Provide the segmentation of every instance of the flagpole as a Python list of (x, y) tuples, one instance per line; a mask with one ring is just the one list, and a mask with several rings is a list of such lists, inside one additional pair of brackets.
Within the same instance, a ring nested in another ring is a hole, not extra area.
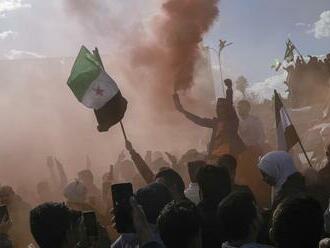
[(120, 123), (121, 128), (125, 141), (128, 141), (125, 129), (121, 120)]
[[(314, 168), (313, 167), (310, 160), (304, 147), (302, 143), (299, 135), (297, 135), (298, 143), (300, 146), (303, 152), (308, 163), (310, 167), (310, 168)], [(290, 117), (288, 113), (287, 114), (287, 110), (284, 108), (284, 104), (283, 107), (283, 108), (286, 113), (287, 117), (292, 124), (293, 126), (293, 122), (292, 122)]]
[(225, 94), (225, 88), (223, 80), (222, 64), (221, 59), (221, 55), (222, 49), (219, 49), (218, 55), (219, 67), (220, 75), (220, 79), (222, 83), (222, 88), (223, 96), (226, 97)]
[(294, 50), (296, 50), (299, 55), (302, 59), (305, 64), (305, 60), (304, 60), (303, 56), (298, 49), (290, 39), (288, 40), (293, 44)]
[(221, 56), (223, 49), (233, 44), (232, 42), (231, 42), (227, 44), (226, 45), (226, 41), (222, 42), (224, 41), (220, 40), (219, 46), (218, 50), (212, 47), (207, 47), (207, 48), (216, 52), (218, 61), (220, 77), (220, 79), (222, 86), (222, 91), (224, 98), (225, 96), (225, 87), (223, 79), (222, 61)]
[(309, 158), (306, 151), (305, 150), (305, 149), (299, 137), (298, 138), (298, 142), (306, 158), (306, 160), (307, 160), (310, 167), (310, 168), (314, 168), (313, 167)]

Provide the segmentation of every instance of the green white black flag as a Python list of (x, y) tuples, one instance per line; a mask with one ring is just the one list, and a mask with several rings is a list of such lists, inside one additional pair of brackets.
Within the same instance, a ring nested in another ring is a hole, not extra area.
[(294, 51), (295, 47), (293, 43), (292, 43), (290, 39), (286, 42), (286, 49), (284, 59), (285, 60), (289, 63), (293, 61), (294, 59)]
[(78, 100), (88, 108), (94, 109), (99, 124), (98, 129), (100, 131), (107, 131), (112, 126), (118, 123), (123, 117), (127, 107), (127, 103), (126, 99), (122, 97), (121, 93), (117, 85), (111, 77), (105, 72), (99, 59), (86, 48), (82, 46), (73, 66), (70, 76), (67, 83)]

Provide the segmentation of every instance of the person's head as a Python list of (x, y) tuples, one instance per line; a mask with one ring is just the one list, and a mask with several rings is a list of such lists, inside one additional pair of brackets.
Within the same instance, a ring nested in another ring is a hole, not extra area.
[(0, 204), (6, 205), (10, 205), (14, 199), (15, 195), (15, 194), (14, 190), (9, 186), (5, 185), (0, 187)]
[(87, 193), (87, 189), (84, 184), (77, 180), (68, 184), (64, 189), (64, 196), (67, 200), (68, 202), (73, 203), (83, 203), (86, 201)]
[(50, 198), (52, 193), (51, 194), (51, 190), (48, 182), (46, 181), (42, 181), (37, 184), (37, 192), (38, 194), (40, 199), (42, 200), (46, 200)]
[(80, 181), (85, 185), (90, 185), (94, 183), (94, 178), (93, 174), (90, 170), (86, 169), (87, 170), (83, 170), (78, 173), (78, 175), (79, 181)]
[(237, 161), (234, 156), (233, 156), (229, 154), (225, 154), (225, 155), (220, 156), (217, 162), (217, 166), (220, 167), (222, 166), (226, 168), (228, 171), (230, 175), (232, 184), (235, 183), (236, 171), (237, 165)]
[(219, 230), (219, 234), (223, 237), (225, 241), (234, 242), (236, 241), (255, 242), (259, 231), (261, 218), (257, 208), (256, 203), (253, 196), (251, 193), (242, 191), (243, 192), (234, 192), (229, 195), (220, 202), (218, 206), (217, 213), (217, 222)]
[(200, 217), (196, 206), (192, 202), (187, 200), (177, 202), (173, 201), (166, 205), (158, 218), (158, 228), (162, 239), (166, 247), (170, 248), (174, 248), (178, 247), (183, 248), (196, 247), (200, 247), (201, 240), (200, 239)]
[(276, 244), (278, 248), (303, 248), (318, 247), (318, 242), (320, 241), (323, 230), (323, 213), (320, 204), (314, 199), (307, 197), (301, 197), (297, 198), (290, 198), (278, 205), (273, 215), (272, 222), (272, 226), (270, 231), (270, 235), (272, 239)]
[(258, 167), (261, 172), (264, 181), (271, 186), (274, 186), (276, 191), (278, 192), (286, 181), (289, 176), (297, 172), (294, 162), (290, 154), (286, 152), (282, 151), (274, 151), (267, 154), (263, 156), (258, 164)]
[(202, 160), (196, 160), (198, 161), (194, 161), (188, 162), (188, 171), (191, 183), (197, 183), (197, 176), (200, 169), (201, 168), (206, 164), (206, 162)]
[(237, 107), (239, 116), (244, 119), (245, 117), (246, 119), (249, 115), (251, 110), (251, 106), (249, 102), (250, 101), (245, 100), (241, 100), (240, 102), (239, 100)]
[(154, 224), (156, 224), (157, 220), (158, 217), (161, 211), (165, 206), (167, 204), (171, 201), (173, 200), (171, 194), (165, 185), (158, 183), (152, 183), (140, 189), (136, 192), (136, 200), (142, 207), (149, 223)]
[(208, 200), (217, 203), (219, 202), (230, 193), (231, 189), (231, 182), (229, 174), (226, 168), (220, 167), (216, 167), (212, 165), (206, 165), (199, 170), (197, 177), (200, 190), (201, 200)]
[(171, 169), (167, 169), (158, 172), (155, 177), (155, 181), (159, 183), (163, 184), (168, 188), (171, 193), (172, 197), (176, 200), (184, 198), (186, 196), (184, 195), (185, 185), (183, 180), (181, 177), (175, 170)]
[(69, 241), (68, 237), (73, 238), (70, 232), (74, 226), (77, 226), (78, 221), (80, 217), (80, 213), (69, 209), (65, 204), (59, 203), (45, 203), (38, 206), (31, 210), (30, 215), (30, 222), (31, 232), (35, 240), (40, 248), (68, 248), (75, 247), (69, 245)]

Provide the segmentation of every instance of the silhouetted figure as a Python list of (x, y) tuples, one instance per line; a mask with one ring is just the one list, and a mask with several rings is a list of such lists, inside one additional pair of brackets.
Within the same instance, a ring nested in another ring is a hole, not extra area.
[(184, 114), (186, 118), (187, 118), (196, 124), (203, 127), (210, 128), (213, 130), (210, 142), (208, 148), (208, 154), (210, 159), (215, 159), (221, 155), (229, 153), (235, 156), (239, 155), (243, 151), (245, 150), (245, 145), (241, 139), (238, 134), (239, 122), (235, 109), (233, 105), (233, 96), (232, 83), (230, 79), (226, 79), (225, 83), (227, 87), (226, 98), (219, 98), (217, 102), (217, 106), (216, 111), (218, 116), (214, 118), (202, 118), (187, 111), (183, 107), (180, 101), (178, 94), (176, 92), (173, 97), (175, 105), (178, 111)]

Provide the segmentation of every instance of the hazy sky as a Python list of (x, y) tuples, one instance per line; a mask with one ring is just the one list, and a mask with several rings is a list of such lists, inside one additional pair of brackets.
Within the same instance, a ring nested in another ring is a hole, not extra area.
[(330, 10), (330, 0), (278, 0), (274, 1), (268, 0), (222, 0), (220, 6), (220, 16), (218, 21), (208, 35), (206, 41), (210, 44), (217, 45), (218, 36), (234, 43), (234, 45), (230, 47), (225, 51), (224, 65), (229, 68), (232, 72), (245, 75), (250, 81), (261, 81), (275, 73), (269, 68), (275, 58), (282, 59), (285, 51), (285, 41), (289, 36), (301, 52), (305, 55), (310, 54), (324, 54), (330, 52), (330, 12), (323, 18), (324, 22), (319, 23), (318, 26), (324, 26), (321, 30), (326, 37), (315, 38), (314, 25), (320, 18), (321, 13)]
[[(220, 15), (216, 23), (205, 39), (205, 44), (216, 47), (219, 36), (235, 43), (224, 54), (224, 65), (226, 69), (226, 74), (233, 77), (244, 75), (252, 82), (262, 81), (275, 73), (269, 68), (275, 58), (282, 59), (285, 48), (284, 42), (289, 36), (303, 54), (324, 54), (330, 51), (330, 0), (279, 0), (275, 1), (265, 0), (221, 0), (220, 5)], [(0, 0), (0, 58), (17, 58), (27, 56), (74, 56), (83, 42), (91, 46), (96, 45), (105, 50), (115, 41), (115, 36), (111, 37), (113, 29), (109, 28), (106, 38), (86, 32), (83, 26), (91, 22), (88, 15), (84, 19), (84, 23), (80, 26), (81, 19), (76, 18), (68, 12), (63, 3), (68, 0), (45, 1), (39, 0)], [(109, 0), (110, 6), (109, 13), (112, 17), (106, 21), (122, 22), (126, 18), (131, 21), (137, 21), (142, 18), (146, 22), (159, 8), (160, 0)], [(121, 32), (126, 32), (124, 27)]]

